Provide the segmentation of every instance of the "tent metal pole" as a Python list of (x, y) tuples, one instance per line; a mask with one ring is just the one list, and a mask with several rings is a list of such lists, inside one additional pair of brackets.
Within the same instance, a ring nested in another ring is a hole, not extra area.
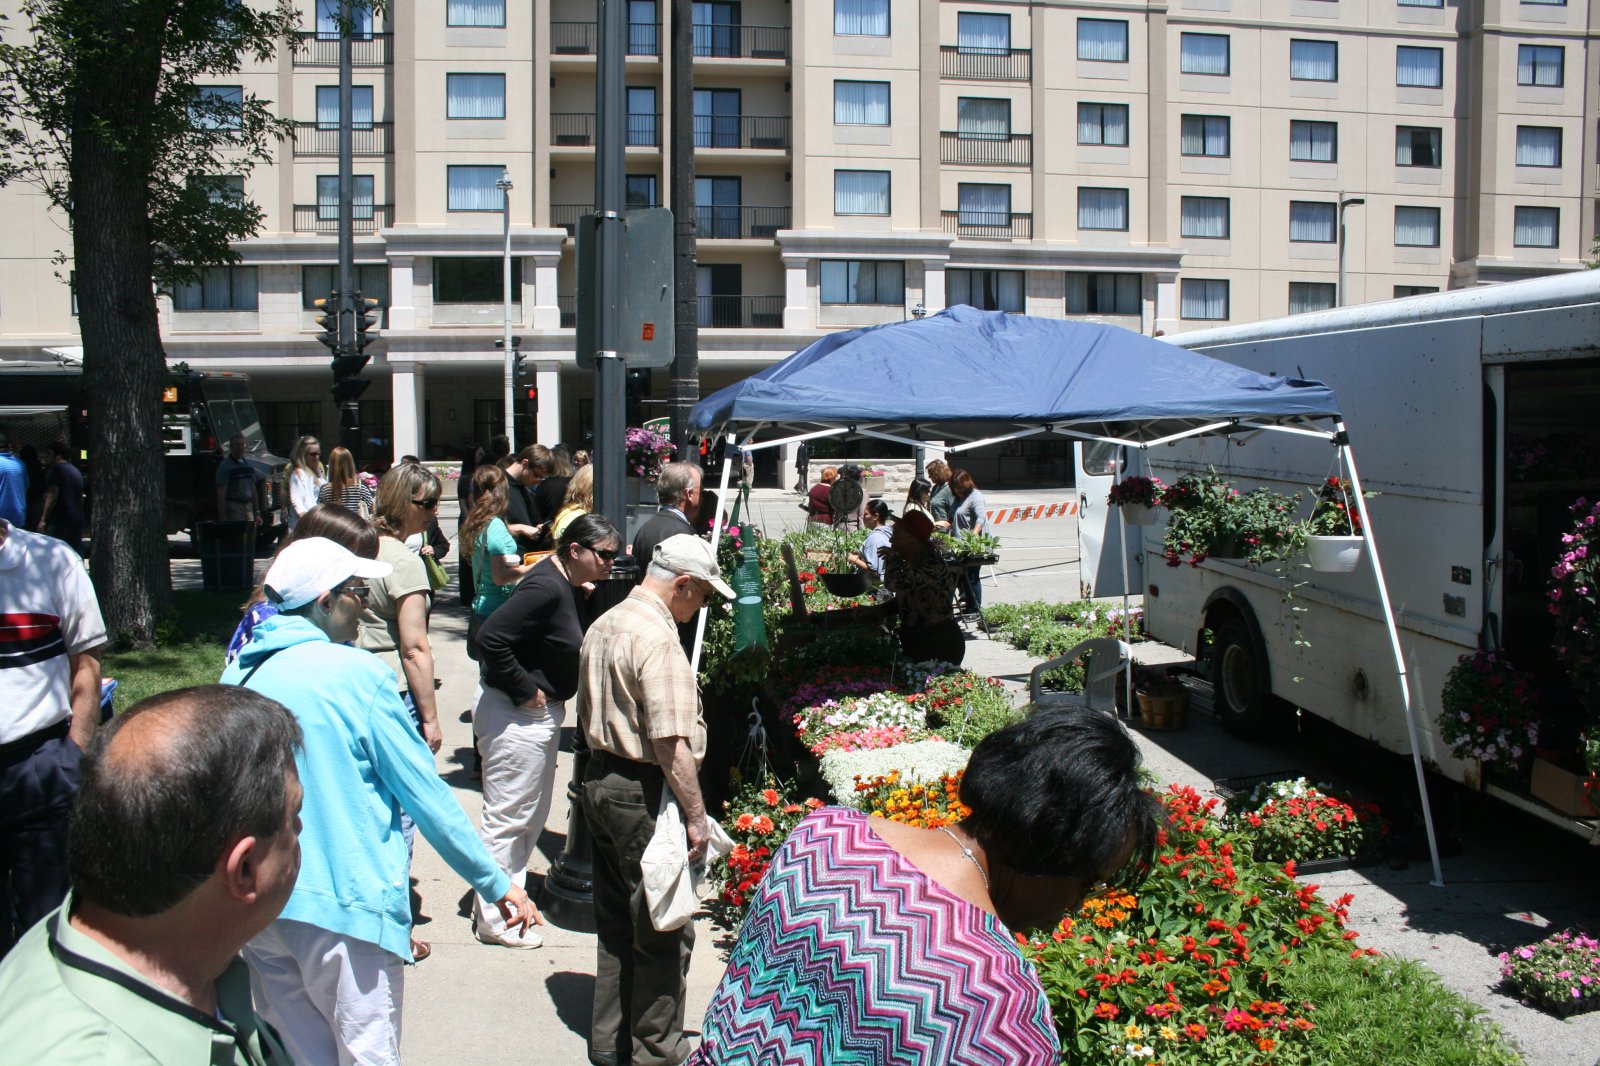
[[(1123, 624), (1127, 628), (1129, 620), (1129, 580), (1127, 542), (1127, 526), (1125, 509), (1119, 505), (1119, 533), (1121, 557)], [(1124, 672), (1126, 717), (1131, 720), (1134, 709), (1134, 701), (1132, 679), (1133, 671), (1130, 651), (1130, 657)], [(1123, 448), (1118, 448), (1116, 453), (1117, 457), (1117, 482), (1121, 482), (1126, 474)], [(1131, 632), (1125, 628), (1125, 637), (1131, 638)]]
[[(732, 469), (732, 453), (737, 447), (737, 434), (730, 429), (727, 434), (723, 450), (723, 465), (718, 496), (711, 529), (711, 541), (714, 559), (719, 554), (724, 512)], [(695, 637), (691, 659), (691, 671), (697, 676), (701, 659), (709, 610), (709, 605), (703, 605), (697, 614)], [(642, 568), (648, 566), (648, 560), (640, 564)]]
[[(1434, 876), (1430, 884), (1435, 887), (1444, 887), (1444, 882), (1426, 781), (1409, 681), (1391, 601), (1378, 553), (1375, 538), (1352, 449), (1348, 443), (1341, 443), (1339, 447), (1349, 471), (1353, 495), (1361, 517), (1367, 550), (1370, 554), (1388, 636), (1393, 654), (1403, 703), (1417, 784)], [(1345, 426), (1341, 421), (1335, 425), (1340, 440), (1344, 440)]]
[(1309, 436), (1326, 441), (1332, 439), (1334, 434), (1329, 431), (1275, 424), (1264, 424), (1249, 422), (1239, 422), (1240, 427), (1258, 431), (1264, 430)]

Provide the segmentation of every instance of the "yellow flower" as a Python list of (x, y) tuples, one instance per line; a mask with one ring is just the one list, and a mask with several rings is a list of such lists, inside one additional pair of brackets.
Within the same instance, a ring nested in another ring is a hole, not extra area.
[(1143, 1037), (1143, 1033), (1139, 1026), (1135, 1024), (1129, 1024), (1125, 1029), (1125, 1035), (1130, 1040), (1137, 1040)]
[(1162, 1026), (1159, 1031), (1159, 1035), (1165, 1040), (1172, 1041), (1176, 1041), (1179, 1037), (1178, 1033), (1169, 1026)]

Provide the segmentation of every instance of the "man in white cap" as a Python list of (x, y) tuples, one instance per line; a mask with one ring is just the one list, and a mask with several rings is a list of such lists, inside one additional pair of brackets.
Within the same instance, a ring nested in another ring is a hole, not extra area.
[(707, 739), (696, 680), (679, 642), (676, 625), (693, 617), (713, 591), (731, 600), (734, 593), (724, 580), (710, 544), (694, 536), (680, 533), (658, 544), (640, 585), (590, 627), (581, 648), (576, 708), (590, 755), (584, 781), (584, 810), (594, 840), (594, 906), (597, 931), (597, 964), (589, 1058), (595, 1064), (678, 1064), (689, 1052), (683, 1031), (685, 980), (694, 939), (693, 922), (667, 933), (654, 930), (644, 899), (640, 858), (653, 833), (663, 790), (670, 788), (682, 809), (692, 862), (703, 858), (709, 832), (697, 775)]
[(398, 694), (394, 675), (376, 656), (345, 644), (355, 638), (369, 579), (389, 575), (390, 564), (360, 557), (326, 538), (309, 538), (284, 547), (267, 572), (262, 588), (281, 612), (259, 624), (221, 681), (246, 686), (289, 707), (306, 735), (295, 761), (304, 790), (301, 873), (281, 916), (245, 946), (255, 998), (296, 1062), (354, 1064), (398, 1063), (404, 963), (411, 961), (408, 857), (399, 822), (403, 809), (447, 863), (483, 897), (495, 901), (508, 922), (523, 927), (542, 920), (526, 895), (491, 858), (444, 781)]

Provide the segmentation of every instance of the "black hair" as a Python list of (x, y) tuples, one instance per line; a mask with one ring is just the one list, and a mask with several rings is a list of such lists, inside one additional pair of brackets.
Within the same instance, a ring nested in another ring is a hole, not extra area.
[[(1047, 708), (987, 736), (974, 750), (960, 787), (960, 800), (973, 812), (961, 823), (982, 845), (991, 860), (1023, 874), (1074, 877), (1090, 882), (1103, 880), (1134, 888), (1152, 864), (1161, 808), (1139, 779), (1140, 749), (1118, 723), (1104, 712), (1078, 708)], [(1134, 844), (1131, 859), (1119, 869), (1115, 865), (1131, 839)]]
[(868, 504), (866, 510), (877, 516), (882, 520), (893, 520), (894, 516), (888, 504), (881, 499), (875, 499)]
[(605, 515), (597, 513), (587, 513), (574, 518), (564, 529), (559, 542), (559, 553), (563, 559), (570, 558), (573, 545), (582, 545), (588, 547), (610, 540), (616, 540), (620, 547), (621, 535), (613, 524)]
[[(211, 876), (222, 853), (245, 835), (266, 839), (285, 829), (295, 751), (303, 741), (300, 727), (287, 707), (247, 688), (232, 685), (206, 685), (175, 690), (143, 700), (100, 729), (81, 761), (81, 781), (70, 819), (66, 866), (76, 895), (121, 916), (146, 917), (168, 911)], [(122, 753), (116, 741), (131, 722), (158, 717), (138, 742), (141, 751)]]

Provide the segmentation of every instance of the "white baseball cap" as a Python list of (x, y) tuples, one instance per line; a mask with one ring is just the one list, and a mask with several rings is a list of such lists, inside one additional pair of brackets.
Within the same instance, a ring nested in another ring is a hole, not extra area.
[(718, 593), (729, 599), (736, 597), (734, 591), (724, 580), (710, 544), (706, 541), (690, 534), (677, 534), (657, 545), (651, 562), (676, 574), (692, 576), (709, 582)]
[(389, 576), (394, 569), (389, 563), (362, 558), (330, 539), (318, 537), (295, 541), (281, 550), (271, 565), (263, 581), (263, 592), (283, 610), (293, 610), (311, 602), (353, 577), (376, 578)]

